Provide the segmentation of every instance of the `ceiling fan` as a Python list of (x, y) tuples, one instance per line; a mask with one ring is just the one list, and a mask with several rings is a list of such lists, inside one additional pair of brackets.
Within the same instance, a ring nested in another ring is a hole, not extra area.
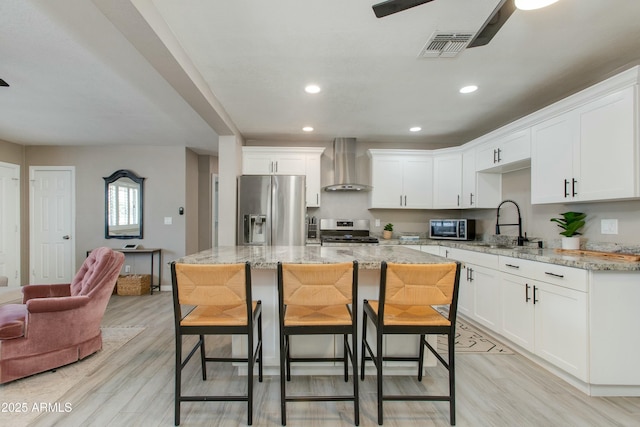
[[(478, 32), (473, 40), (469, 43), (468, 48), (487, 45), (514, 11), (516, 9), (514, 0), (502, 0), (488, 18)], [(377, 18), (381, 18), (419, 5), (433, 1), (434, 0), (388, 0), (371, 6)]]

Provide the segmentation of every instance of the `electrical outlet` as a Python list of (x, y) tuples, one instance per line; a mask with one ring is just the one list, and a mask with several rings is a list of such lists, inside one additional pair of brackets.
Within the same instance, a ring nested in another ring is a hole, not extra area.
[(125, 265), (124, 271), (126, 272), (124, 273), (130, 273), (131, 271), (131, 266), (129, 265)]
[(380, 227), (380, 219), (375, 219), (375, 227)]
[(618, 220), (616, 219), (602, 219), (601, 222), (601, 234), (618, 234)]

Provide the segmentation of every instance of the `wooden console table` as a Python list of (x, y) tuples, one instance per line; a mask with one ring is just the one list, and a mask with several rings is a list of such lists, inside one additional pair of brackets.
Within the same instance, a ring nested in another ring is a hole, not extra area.
[[(114, 251), (120, 252), (126, 254), (142, 255), (143, 254), (149, 255), (150, 259), (150, 272), (151, 278), (150, 293), (152, 296), (154, 288), (160, 291), (161, 282), (162, 274), (162, 261), (161, 256), (162, 249), (158, 248), (148, 248), (126, 249), (121, 249), (113, 248)], [(158, 258), (157, 267), (158, 278), (157, 285), (154, 281), (154, 260), (156, 253)], [(92, 251), (87, 251), (87, 256), (90, 252)]]

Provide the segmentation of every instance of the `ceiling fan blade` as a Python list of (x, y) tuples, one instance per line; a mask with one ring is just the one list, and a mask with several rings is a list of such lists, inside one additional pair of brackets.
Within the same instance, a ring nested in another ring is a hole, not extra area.
[(475, 37), (467, 47), (468, 48), (483, 46), (489, 43), (503, 25), (515, 10), (516, 9), (514, 0), (503, 0), (496, 8), (483, 25)]
[(377, 18), (381, 18), (422, 4), (427, 3), (434, 0), (389, 0), (373, 5), (372, 8)]

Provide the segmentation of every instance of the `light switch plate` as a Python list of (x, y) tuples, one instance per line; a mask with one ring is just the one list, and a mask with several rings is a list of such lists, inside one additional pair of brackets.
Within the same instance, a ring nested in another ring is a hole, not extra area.
[(601, 234), (618, 234), (618, 220), (616, 219), (602, 219), (601, 222)]
[(164, 217), (164, 224), (167, 225), (171, 225), (172, 223), (172, 217)]

